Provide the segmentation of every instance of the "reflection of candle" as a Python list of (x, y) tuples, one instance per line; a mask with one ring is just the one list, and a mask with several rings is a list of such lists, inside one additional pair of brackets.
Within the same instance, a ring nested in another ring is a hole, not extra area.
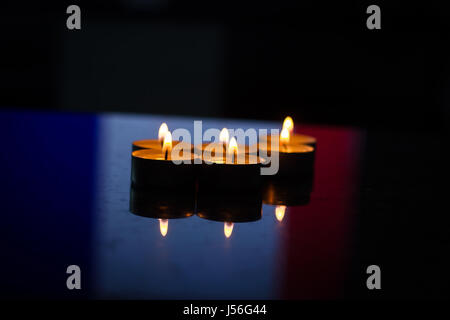
[[(133, 151), (143, 149), (154, 149), (159, 150), (162, 146), (163, 141), (166, 134), (169, 130), (167, 125), (166, 123), (162, 123), (158, 131), (158, 139), (152, 139), (138, 140), (133, 142), (132, 145), (132, 149)], [(174, 147), (179, 144), (182, 144), (178, 147), (180, 148), (182, 147), (188, 150), (192, 149), (192, 145), (189, 143), (182, 141), (173, 141), (172, 143)]]
[(173, 189), (156, 187), (158, 188), (145, 189), (132, 187), (130, 189), (130, 212), (136, 215), (149, 218), (162, 219), (166, 219), (185, 218), (193, 215), (195, 206), (195, 196), (194, 189), (181, 193), (174, 197), (173, 193)]
[(309, 175), (303, 175), (299, 177), (294, 177), (291, 179), (287, 178), (281, 179), (266, 179), (262, 190), (262, 199), (264, 204), (275, 205), (296, 206), (305, 205), (310, 202), (310, 196), (313, 186), (313, 174)]
[(228, 190), (224, 190), (215, 193), (210, 190), (201, 189), (197, 196), (197, 215), (202, 218), (215, 221), (230, 222), (248, 222), (260, 220), (262, 216), (262, 203), (261, 194), (258, 192), (247, 192)]
[(161, 234), (164, 238), (165, 237), (168, 231), (168, 220), (166, 219), (159, 219), (160, 229)]
[(224, 225), (224, 233), (226, 238), (229, 238), (231, 235), (233, 230), (234, 224), (231, 222), (225, 222)]
[(159, 222), (161, 235), (165, 237), (168, 231), (169, 220), (174, 219), (185, 218), (193, 216), (194, 208), (195, 205), (194, 192), (185, 192), (173, 197), (173, 190), (161, 188), (143, 189), (138, 189), (131, 186), (130, 193), (130, 212), (136, 215), (148, 218), (158, 219)]
[(165, 141), (162, 148), (156, 149), (145, 149), (137, 150), (132, 152), (132, 163), (131, 178), (133, 187), (178, 187), (182, 186), (187, 187), (193, 187), (195, 180), (193, 164), (194, 156), (191, 150), (187, 151), (179, 145), (172, 147), (171, 135), (169, 131), (165, 135)]
[(275, 214), (276, 218), (280, 223), (283, 219), (285, 214), (286, 206), (282, 205), (278, 206), (276, 206), (275, 210)]

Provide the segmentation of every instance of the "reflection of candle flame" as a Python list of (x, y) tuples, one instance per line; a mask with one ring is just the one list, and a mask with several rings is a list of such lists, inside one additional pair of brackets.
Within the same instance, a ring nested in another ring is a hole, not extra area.
[(160, 227), (160, 231), (162, 236), (165, 237), (168, 231), (168, 219), (159, 219)]
[(289, 116), (287, 116), (284, 121), (283, 124), (283, 128), (282, 126), (283, 130), (285, 128), (291, 133), (292, 133), (294, 128), (294, 124), (293, 119)]
[(232, 137), (230, 141), (229, 140), (228, 151), (227, 149), (228, 154), (232, 156), (232, 161), (233, 163), (236, 162), (237, 159), (238, 149), (237, 141), (236, 141), (235, 137)]
[(166, 123), (162, 123), (159, 129), (158, 134), (158, 141), (159, 139), (162, 143), (167, 132), (169, 132), (168, 127)]
[(219, 141), (225, 144), (226, 145), (229, 141), (229, 133), (227, 128), (223, 128), (220, 133), (219, 137)]
[(285, 214), (286, 206), (282, 205), (278, 206), (276, 206), (275, 211), (276, 219), (281, 222), (283, 219)]
[(280, 135), (280, 143), (284, 146), (289, 143), (290, 138), (290, 134), (288, 129), (287, 128), (283, 128)]
[(162, 150), (164, 155), (165, 155), (165, 159), (169, 158), (168, 157), (168, 153), (170, 153), (172, 149), (172, 136), (169, 130), (165, 135), (164, 138), (163, 146)]
[(225, 222), (224, 227), (224, 233), (226, 238), (229, 238), (231, 236), (233, 229), (234, 224), (231, 222)]

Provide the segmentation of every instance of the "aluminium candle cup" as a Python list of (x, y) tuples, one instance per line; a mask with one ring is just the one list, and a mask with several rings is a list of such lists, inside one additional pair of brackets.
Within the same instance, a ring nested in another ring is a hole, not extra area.
[(168, 219), (185, 218), (193, 215), (195, 206), (195, 196), (194, 192), (180, 193), (175, 196), (174, 198), (173, 191), (161, 189), (156, 190), (152, 189), (140, 189), (132, 187), (130, 189), (130, 212), (136, 215), (149, 218), (162, 219)]
[[(132, 151), (131, 180), (132, 186), (136, 188), (176, 188), (179, 193), (190, 192), (195, 188), (194, 155), (190, 152), (184, 153), (180, 156), (171, 157), (169, 151), (169, 156), (167, 160), (161, 150), (145, 149)], [(171, 160), (186, 160), (191, 162), (176, 164)]]
[(279, 165), (277, 174), (264, 176), (266, 180), (289, 179), (298, 179), (302, 177), (308, 177), (313, 174), (314, 168), (314, 162), (315, 156), (314, 147), (306, 145), (296, 145), (288, 144), (285, 146), (281, 145), (275, 150), (270, 148), (266, 149), (261, 148), (258, 151), (259, 156), (263, 158), (265, 163), (264, 166), (270, 167), (270, 162), (268, 157), (277, 157), (278, 155)]
[(310, 196), (313, 189), (313, 175), (305, 176), (298, 179), (270, 180), (271, 179), (266, 180), (263, 186), (262, 199), (264, 204), (275, 205), (296, 206), (307, 205), (310, 201)]
[[(316, 138), (311, 136), (300, 134), (290, 134), (289, 144), (296, 145), (308, 145), (313, 147), (316, 149), (317, 142)], [(266, 145), (270, 147), (271, 139), (279, 139), (279, 135), (272, 134), (270, 135), (259, 136), (259, 143), (266, 142)]]
[[(249, 154), (250, 147), (243, 145), (238, 145), (238, 159), (237, 163), (228, 163), (226, 147), (223, 143), (212, 142), (207, 142), (195, 147), (196, 154), (202, 157), (202, 164), (198, 169), (198, 185), (200, 190), (213, 193), (225, 190), (228, 192), (233, 189), (242, 190), (248, 189), (251, 190), (260, 190), (262, 181), (260, 174), (262, 160), (259, 156)], [(252, 149), (257, 150), (256, 144)]]
[[(133, 142), (132, 145), (132, 151), (134, 151), (144, 149), (154, 149), (159, 150), (162, 148), (162, 144), (161, 140), (155, 139), (146, 139), (144, 140), (138, 140)], [(182, 143), (184, 148), (187, 150), (192, 150), (192, 145), (189, 143), (181, 141), (172, 141), (172, 143), (173, 147), (174, 147), (180, 143)]]
[(238, 156), (243, 160), (241, 164), (240, 160), (235, 163), (227, 163), (226, 157), (215, 157), (203, 155), (202, 165), (198, 167), (198, 188), (199, 192), (204, 192), (219, 193), (225, 190), (228, 192), (234, 190), (249, 190), (255, 192), (260, 192), (262, 181), (260, 173), (261, 165), (263, 160), (255, 155), (243, 154)]
[(201, 218), (215, 221), (228, 222), (250, 222), (259, 220), (262, 216), (262, 201), (260, 193), (244, 194), (236, 192), (232, 192), (217, 194), (213, 194), (210, 192), (203, 192), (198, 194), (197, 203), (197, 215)]

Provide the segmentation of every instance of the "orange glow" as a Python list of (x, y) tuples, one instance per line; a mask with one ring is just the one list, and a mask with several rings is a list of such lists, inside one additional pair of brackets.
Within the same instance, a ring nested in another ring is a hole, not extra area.
[(283, 128), (282, 126), (283, 130), (285, 128), (291, 133), (292, 133), (294, 128), (294, 124), (293, 119), (289, 116), (287, 116), (284, 121), (283, 124)]
[(163, 154), (168, 154), (171, 152), (172, 148), (172, 136), (169, 130), (165, 135), (164, 137), (162, 150)]
[(160, 227), (160, 231), (162, 236), (165, 237), (168, 231), (168, 219), (159, 219)]
[(229, 238), (231, 236), (233, 229), (234, 224), (231, 222), (225, 222), (224, 227), (224, 233), (226, 238)]
[(277, 220), (281, 222), (283, 219), (285, 214), (286, 206), (282, 205), (278, 206), (276, 206), (275, 211), (275, 215)]
[(289, 143), (290, 138), (290, 134), (288, 129), (287, 128), (283, 128), (280, 135), (280, 143), (283, 145), (287, 145), (285, 144)]
[(227, 128), (223, 128), (220, 133), (219, 137), (219, 141), (225, 144), (225, 145), (228, 144), (229, 140), (229, 133)]
[(169, 132), (169, 131), (168, 127), (166, 123), (162, 123), (159, 129), (158, 134), (158, 141), (159, 139), (162, 143), (167, 132)]

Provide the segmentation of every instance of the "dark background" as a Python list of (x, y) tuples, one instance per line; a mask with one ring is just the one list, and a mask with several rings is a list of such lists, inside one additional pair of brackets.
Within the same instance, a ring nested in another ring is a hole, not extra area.
[[(109, 111), (280, 119), (291, 113), (298, 122), (311, 122), (419, 128), (434, 128), (448, 119), (449, 56), (448, 41), (449, 13), (444, 5), (433, 2), (421, 3), (410, 2), (391, 4), (379, 3), (382, 13), (382, 30), (367, 30), (366, 25), (368, 1), (333, 2), (311, 1), (269, 1), (257, 2), (140, 0), (117, 1), (74, 1), (14, 2), (3, 4), (0, 14), (2, 39), (0, 90), (0, 105), (10, 107), (84, 111)], [(82, 30), (71, 31), (66, 28), (66, 8), (70, 3), (81, 6)]]
[[(107, 111), (187, 115), (202, 117), (224, 117), (281, 120), (289, 113), (297, 122), (357, 126), (365, 132), (357, 234), (353, 260), (354, 272), (347, 283), (349, 297), (389, 298), (448, 297), (450, 290), (448, 274), (449, 230), (447, 195), (448, 185), (448, 132), (450, 89), (449, 11), (443, 2), (394, 2), (387, 3), (367, 1), (277, 1), (245, 2), (215, 1), (116, 0), (112, 1), (84, 1), (10, 2), (2, 3), (0, 13), (0, 107), (5, 109), (98, 112)], [(365, 277), (365, 265), (381, 265), (384, 286), (381, 294), (368, 291), (359, 285)], [(66, 28), (66, 7), (77, 3), (81, 8), (82, 30), (72, 32)], [(371, 3), (381, 6), (381, 30), (368, 30), (366, 9)], [(11, 122), (4, 132), (14, 133), (15, 124)], [(12, 190), (6, 182), (5, 193)]]

